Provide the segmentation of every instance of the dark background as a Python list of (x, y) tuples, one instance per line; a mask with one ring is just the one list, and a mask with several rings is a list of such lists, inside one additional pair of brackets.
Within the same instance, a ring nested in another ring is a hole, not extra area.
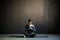
[(20, 34), (24, 33), (24, 27), (27, 23), (28, 19), (31, 18), (33, 22), (36, 27), (37, 30), (36, 33), (41, 34), (59, 34), (60, 33), (59, 29), (60, 29), (58, 25), (57, 27), (58, 21), (59, 23), (58, 19), (59, 19), (57, 14), (59, 13), (59, 5), (58, 1), (54, 0), (1, 0), (0, 3), (0, 13), (1, 15), (0, 19), (1, 17), (0, 22), (0, 34), (9, 34), (7, 33), (12, 34), (16, 34), (14, 33)]

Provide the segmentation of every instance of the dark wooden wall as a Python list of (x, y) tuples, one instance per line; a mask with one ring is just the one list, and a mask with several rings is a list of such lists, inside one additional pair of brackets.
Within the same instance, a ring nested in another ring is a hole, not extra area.
[[(0, 14), (1, 13), (2, 14), (1, 17), (2, 17), (1, 24), (1, 29), (0, 27), (1, 31), (0, 33), (24, 33), (24, 27), (27, 23), (28, 19), (31, 18), (33, 22), (37, 29), (37, 33), (55, 33), (56, 31), (55, 30), (56, 28), (54, 26), (54, 17), (55, 17), (54, 13), (58, 13), (56, 12), (57, 8), (56, 9), (57, 5), (56, 2), (47, 0), (46, 1), (44, 0), (2, 0), (0, 4), (1, 4), (1, 8), (0, 6), (1, 10)], [(49, 22), (49, 27), (48, 25)], [(53, 26), (53, 27), (52, 28), (52, 26)]]

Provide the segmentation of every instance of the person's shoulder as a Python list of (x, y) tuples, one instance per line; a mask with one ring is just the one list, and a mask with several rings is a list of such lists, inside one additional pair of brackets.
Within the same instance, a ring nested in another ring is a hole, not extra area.
[(27, 24), (24, 26), (27, 27), (29, 25)]

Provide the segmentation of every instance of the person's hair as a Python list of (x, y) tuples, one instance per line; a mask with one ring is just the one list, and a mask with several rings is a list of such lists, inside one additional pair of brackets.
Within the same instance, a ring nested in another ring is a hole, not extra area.
[(28, 22), (31, 22), (31, 19), (29, 19)]

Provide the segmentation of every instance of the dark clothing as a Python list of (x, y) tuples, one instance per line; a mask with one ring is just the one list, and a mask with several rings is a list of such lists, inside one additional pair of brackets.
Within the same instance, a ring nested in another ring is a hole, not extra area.
[(35, 31), (36, 33), (36, 29), (34, 25), (31, 25), (31, 29), (28, 24), (27, 26), (26, 24), (25, 29), (25, 33), (24, 34), (29, 37), (35, 36), (36, 35)]

